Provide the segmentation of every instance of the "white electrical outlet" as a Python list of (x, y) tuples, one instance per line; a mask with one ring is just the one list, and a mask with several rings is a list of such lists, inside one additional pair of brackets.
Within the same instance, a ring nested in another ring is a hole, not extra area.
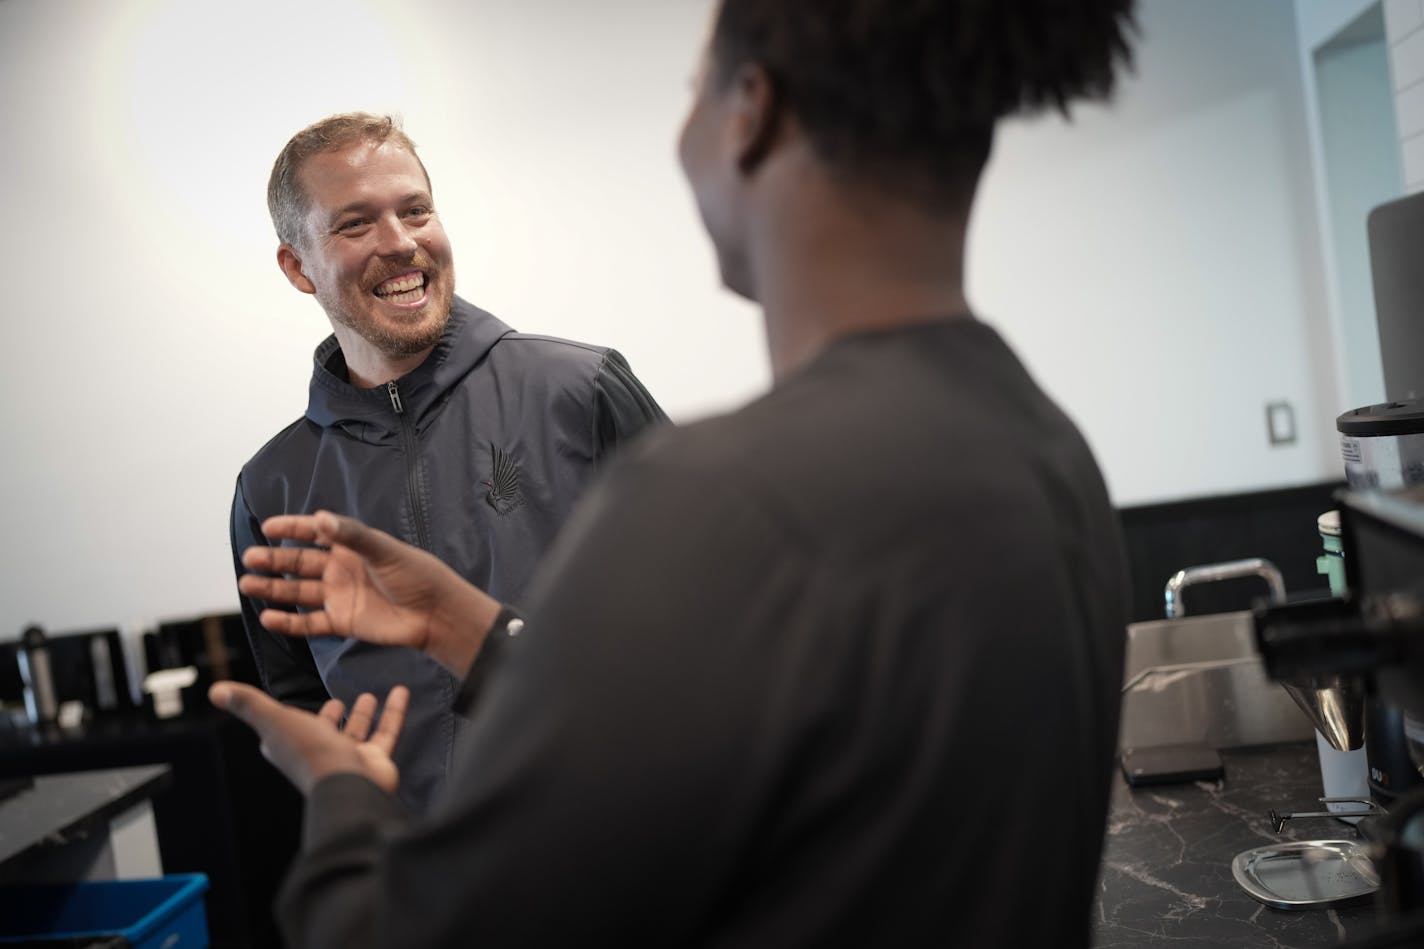
[(1272, 446), (1289, 445), (1296, 441), (1296, 429), (1293, 409), (1289, 401), (1274, 401), (1266, 403), (1266, 413), (1269, 441)]

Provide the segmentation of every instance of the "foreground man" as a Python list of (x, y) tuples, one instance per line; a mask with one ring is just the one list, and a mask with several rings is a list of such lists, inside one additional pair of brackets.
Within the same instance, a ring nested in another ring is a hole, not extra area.
[[(293, 286), (320, 302), (335, 332), (317, 349), (306, 413), (271, 440), (242, 468), (233, 500), (231, 534), (234, 557), (264, 540), (259, 523), (271, 515), (331, 509), (359, 518), (439, 556), (468, 580), (502, 599), (519, 601), (540, 559), (606, 455), (664, 415), (616, 351), (517, 332), (494, 316), (455, 296), (453, 253), (434, 204), (430, 182), (410, 140), (389, 117), (353, 113), (327, 117), (293, 136), (275, 162), (267, 195), (279, 241), (278, 262)], [(262, 682), (273, 697), (315, 712), (331, 696), (350, 704), (363, 691), (383, 694), (399, 683), (412, 689), (407, 724), (397, 752), (401, 800), (414, 812), (424, 811), (448, 779), (462, 720), (451, 707), (460, 681), (420, 652), (336, 638), (297, 642), (264, 630), (257, 617), (267, 604), (243, 594), (241, 612)]]
[(246, 565), (288, 577), (244, 576), (245, 591), (309, 606), (313, 612), (262, 616), (288, 635), (339, 634), (418, 647), (460, 675), (475, 718), (450, 792), (427, 822), (406, 822), (389, 795), (398, 780), (384, 756), (399, 728), (403, 692), (392, 692), (379, 730), (367, 741), (373, 698), (343, 735), (329, 714), (307, 716), (238, 685), (218, 684), (211, 697), (259, 730), (268, 753), (309, 796), (307, 838), (279, 910), (296, 946), (1086, 946), (1116, 730), (1127, 593), (1116, 519), (1088, 447), (992, 330), (969, 315), (961, 289), (962, 247), (972, 196), (999, 115), (1111, 90), (1115, 62), (1127, 59), (1128, 2), (865, 0), (723, 0), (680, 153), (729, 286), (762, 304), (776, 386), (741, 412), (652, 438), (619, 462), (573, 517), (529, 595), (527, 627), (429, 556), (351, 520), (327, 514), (266, 521), (269, 535), (331, 548), (250, 550)]

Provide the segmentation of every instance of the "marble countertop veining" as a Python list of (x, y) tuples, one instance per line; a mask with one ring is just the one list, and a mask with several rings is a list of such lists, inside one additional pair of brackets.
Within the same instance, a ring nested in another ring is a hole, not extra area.
[(1222, 751), (1224, 780), (1129, 789), (1119, 772), (1115, 778), (1094, 920), (1096, 949), (1155, 946), (1187, 949), (1244, 946), (1286, 949), (1331, 946), (1375, 931), (1375, 911), (1371, 903), (1283, 911), (1257, 902), (1235, 883), (1230, 861), (1241, 851), (1290, 840), (1356, 839), (1354, 828), (1331, 818), (1288, 823), (1283, 834), (1274, 834), (1267, 813), (1270, 808), (1282, 812), (1319, 810), (1322, 790), (1314, 743)]

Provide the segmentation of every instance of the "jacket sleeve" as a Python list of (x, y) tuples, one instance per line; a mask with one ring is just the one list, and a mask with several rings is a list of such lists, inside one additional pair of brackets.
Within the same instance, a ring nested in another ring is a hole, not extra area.
[(594, 386), (594, 458), (601, 463), (610, 452), (621, 447), (645, 429), (667, 421), (667, 417), (656, 401), (634, 374), (625, 358), (615, 350), (609, 350), (599, 367)]
[[(268, 693), (282, 702), (315, 712), (329, 697), (306, 642), (267, 631), (259, 621), (260, 612), (272, 604), (239, 594), (241, 616), (261, 682)], [(238, 477), (231, 513), (230, 536), (235, 572), (238, 577), (247, 572), (241, 561), (241, 554), (247, 547), (268, 544), (258, 521), (250, 511), (244, 496), (242, 480)]]

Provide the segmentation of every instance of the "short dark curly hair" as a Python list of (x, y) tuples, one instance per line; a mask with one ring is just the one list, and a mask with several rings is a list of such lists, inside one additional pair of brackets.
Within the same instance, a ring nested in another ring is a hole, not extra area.
[(766, 70), (819, 156), (834, 173), (858, 183), (941, 203), (962, 200), (971, 190), (989, 153), (995, 122), (1003, 116), (1052, 106), (1067, 115), (1073, 99), (1110, 97), (1118, 64), (1132, 65), (1128, 37), (1135, 29), (1132, 0), (722, 0), (710, 42), (714, 81), (728, 82), (739, 66), (753, 62)]

